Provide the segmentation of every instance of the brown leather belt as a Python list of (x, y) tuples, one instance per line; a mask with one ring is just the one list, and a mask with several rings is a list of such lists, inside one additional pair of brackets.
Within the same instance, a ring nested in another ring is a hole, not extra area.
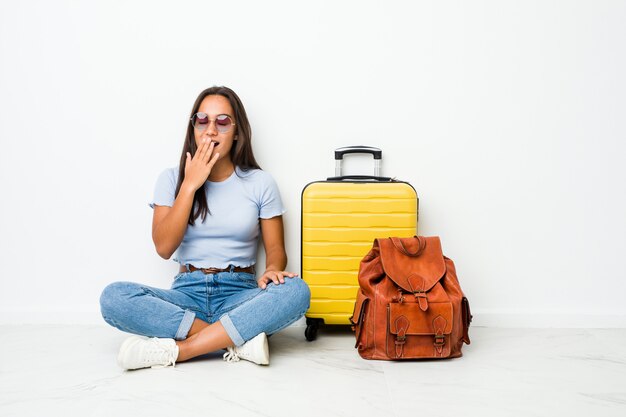
[[(203, 272), (205, 274), (214, 274), (222, 272), (231, 272), (231, 267), (229, 267), (222, 269), (212, 267), (208, 268), (198, 268), (190, 264), (188, 265), (190, 273), (198, 270)], [(253, 274), (255, 273), (254, 265), (246, 267), (242, 267), (236, 266), (232, 267), (233, 272), (241, 272)], [(179, 272), (187, 272), (187, 268), (185, 265), (181, 265)]]

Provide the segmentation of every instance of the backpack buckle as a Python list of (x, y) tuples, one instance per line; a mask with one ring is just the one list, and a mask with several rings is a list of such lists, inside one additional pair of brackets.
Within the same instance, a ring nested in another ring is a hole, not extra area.
[(413, 295), (414, 295), (417, 302), (418, 302), (419, 306), (422, 311), (426, 311), (428, 308), (428, 298), (425, 291), (421, 290), (415, 290), (417, 291), (413, 291)]

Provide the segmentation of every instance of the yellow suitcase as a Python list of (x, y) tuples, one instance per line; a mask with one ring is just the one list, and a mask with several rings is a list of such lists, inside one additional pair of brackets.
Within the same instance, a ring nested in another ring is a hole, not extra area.
[[(335, 152), (336, 176), (323, 181), (309, 183), (303, 190), (301, 198), (301, 276), (311, 289), (311, 305), (306, 314), (307, 326), (305, 332), (306, 340), (315, 341), (320, 324), (341, 325), (350, 325), (349, 318), (352, 314), (358, 287), (358, 272), (361, 259), (368, 253), (375, 238), (394, 236), (411, 237), (417, 234), (418, 210), (418, 198), (415, 190), (409, 183), (380, 176), (381, 149), (359, 146), (339, 148)], [(341, 176), (343, 155), (354, 153), (369, 153), (375, 158), (375, 176)]]

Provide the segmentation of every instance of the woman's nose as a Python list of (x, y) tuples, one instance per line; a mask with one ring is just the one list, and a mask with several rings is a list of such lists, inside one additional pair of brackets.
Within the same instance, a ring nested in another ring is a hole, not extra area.
[(217, 134), (216, 121), (214, 120), (210, 120), (207, 128), (207, 132), (210, 136), (214, 136)]

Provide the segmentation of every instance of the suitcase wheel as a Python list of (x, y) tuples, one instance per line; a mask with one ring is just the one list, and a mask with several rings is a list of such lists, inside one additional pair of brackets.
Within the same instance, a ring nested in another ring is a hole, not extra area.
[(314, 319), (306, 318), (307, 326), (305, 330), (305, 337), (307, 341), (312, 341), (316, 339), (319, 326), (322, 321), (321, 319)]

